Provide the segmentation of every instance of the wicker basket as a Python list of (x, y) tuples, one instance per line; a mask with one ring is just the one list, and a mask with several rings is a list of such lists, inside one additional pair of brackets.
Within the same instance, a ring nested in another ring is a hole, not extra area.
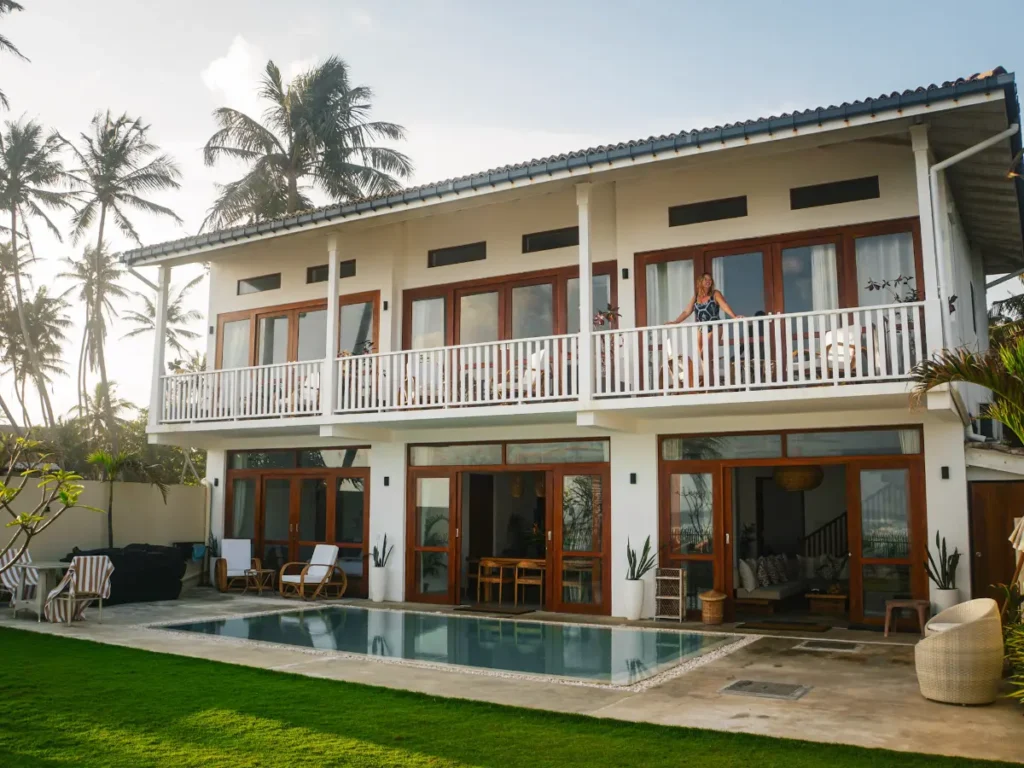
[(724, 606), (726, 598), (725, 594), (712, 590), (698, 594), (702, 604), (702, 620), (705, 625), (717, 625), (723, 623), (724, 613)]

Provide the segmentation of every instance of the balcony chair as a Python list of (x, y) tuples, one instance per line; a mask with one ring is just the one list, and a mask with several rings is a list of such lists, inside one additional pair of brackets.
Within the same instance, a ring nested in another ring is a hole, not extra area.
[(998, 697), (1003, 667), (1003, 642), (1001, 622), (997, 603), (989, 597), (967, 601), (938, 613), (925, 626), (926, 637), (915, 645), (915, 665), (921, 695), (930, 700), (964, 705), (993, 703)]
[[(38, 573), (34, 570), (9, 567), (0, 574), (0, 592), (10, 593), (10, 602), (12, 606), (17, 599), (29, 600), (33, 597), (38, 584)], [(28, 550), (24, 551), (20, 557), (16, 557), (16, 551), (13, 548), (0, 557), (0, 569), (14, 562), (31, 563), (32, 559)], [(24, 576), (24, 594), (20, 595), (18, 593), (20, 582)]]
[(224, 592), (236, 589), (244, 590), (247, 584), (246, 570), (260, 570), (262, 566), (260, 560), (251, 556), (252, 550), (252, 541), (247, 539), (222, 539), (221, 544), (221, 556), (215, 560), (215, 582), (219, 591)]
[[(518, 395), (520, 400), (531, 397), (539, 397), (550, 393), (550, 386), (546, 385), (546, 378), (548, 371), (548, 357), (546, 348), (542, 348), (532, 353), (525, 361), (522, 372), (523, 379), (519, 382)], [(518, 367), (513, 363), (513, 375), (518, 374)]]
[(45, 618), (51, 622), (69, 624), (73, 621), (83, 620), (86, 608), (92, 603), (98, 601), (99, 609), (99, 621), (102, 622), (102, 600), (110, 596), (110, 583), (114, 567), (109, 557), (103, 555), (75, 556), (63, 578), (47, 597), (44, 607)]
[[(335, 545), (317, 544), (308, 563), (302, 562), (288, 562), (280, 568), (278, 580), (279, 592), (282, 597), (290, 596), (313, 599), (320, 597), (339, 598), (343, 595), (347, 587), (347, 578), (344, 571), (337, 563), (339, 555), (339, 547)], [(298, 569), (298, 573), (286, 573)]]

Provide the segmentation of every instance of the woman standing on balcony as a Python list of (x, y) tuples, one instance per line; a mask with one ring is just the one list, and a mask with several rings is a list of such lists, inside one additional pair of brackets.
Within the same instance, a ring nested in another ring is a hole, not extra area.
[[(674, 320), (672, 324), (682, 324), (692, 314), (696, 313), (696, 323), (700, 324), (714, 322), (722, 319), (722, 313), (733, 319), (743, 317), (732, 310), (722, 293), (715, 286), (714, 279), (710, 273), (705, 272), (700, 277), (695, 294), (684, 311)], [(703, 360), (703, 345), (705, 336), (711, 337), (714, 329), (709, 326), (704, 331), (698, 330), (696, 334), (697, 338), (697, 360)], [(692, 364), (690, 370), (690, 379), (692, 382)]]

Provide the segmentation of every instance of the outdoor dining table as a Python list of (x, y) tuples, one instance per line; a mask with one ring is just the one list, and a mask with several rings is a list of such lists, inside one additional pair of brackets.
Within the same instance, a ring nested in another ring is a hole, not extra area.
[[(70, 562), (50, 561), (37, 561), (29, 563), (18, 562), (13, 564), (12, 568), (20, 571), (17, 590), (13, 602), (13, 615), (16, 617), (19, 610), (27, 610), (34, 611), (37, 616), (37, 621), (42, 621), (46, 598), (51, 590), (55, 587), (61, 574), (70, 567)], [(36, 586), (34, 598), (25, 598), (27, 575), (27, 570), (35, 570), (38, 574), (38, 582)]]

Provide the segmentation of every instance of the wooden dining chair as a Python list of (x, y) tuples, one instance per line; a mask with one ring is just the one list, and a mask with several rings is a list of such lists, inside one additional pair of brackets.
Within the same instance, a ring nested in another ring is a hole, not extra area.
[(491, 602), (492, 590), (493, 585), (498, 585), (498, 604), (502, 602), (504, 583), (513, 584), (513, 578), (505, 573), (505, 567), (496, 561), (489, 559), (481, 559), (478, 565), (477, 578), (477, 603), (481, 602), (481, 589), (483, 589), (487, 602)]
[(521, 586), (523, 590), (523, 598), (525, 603), (525, 589), (530, 586), (536, 586), (539, 590), (539, 602), (543, 603), (543, 588), (545, 569), (545, 565), (542, 561), (530, 560), (524, 560), (516, 564), (514, 574), (514, 584), (515, 598), (514, 603), (517, 607)]

